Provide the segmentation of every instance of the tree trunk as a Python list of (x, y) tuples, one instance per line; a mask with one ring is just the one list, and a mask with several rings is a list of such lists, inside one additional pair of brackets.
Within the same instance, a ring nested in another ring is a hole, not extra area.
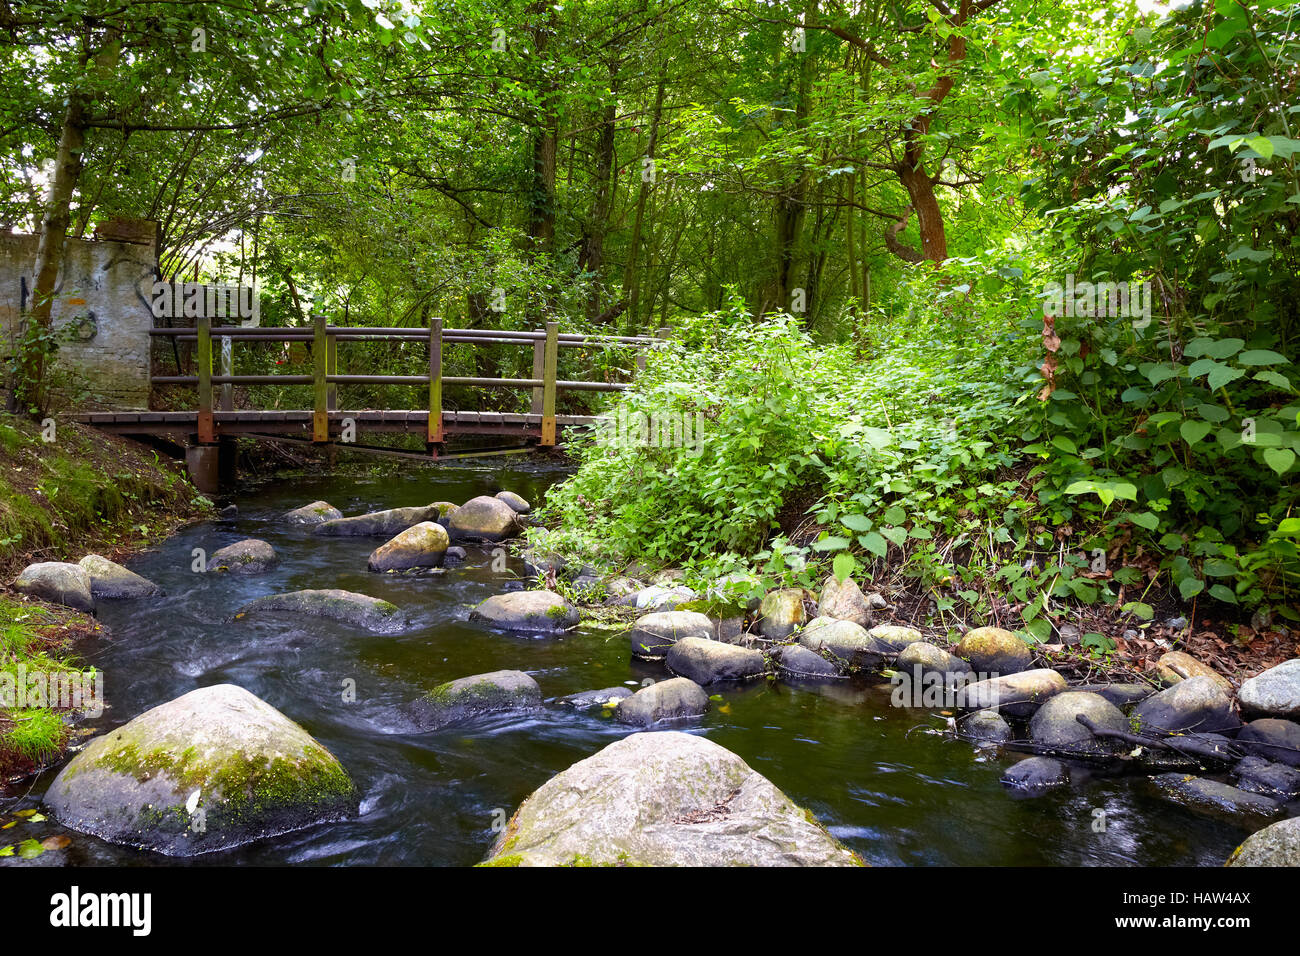
[[(635, 212), (631, 239), (625, 267), (622, 286), (623, 296), (628, 302), (628, 327), (631, 331), (636, 325), (639, 294), (637, 267), (640, 250), (645, 210), (651, 183), (643, 174), (641, 180)], [(654, 159), (666, 85), (666, 73), (661, 73), (657, 88), (646, 154), (646, 158)]]

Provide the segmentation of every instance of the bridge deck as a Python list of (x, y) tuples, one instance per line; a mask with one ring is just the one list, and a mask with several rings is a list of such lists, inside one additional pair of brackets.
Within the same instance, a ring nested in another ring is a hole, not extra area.
[[(313, 430), (313, 409), (257, 410), (212, 411), (215, 436), (229, 436), (267, 434), (311, 437)], [(127, 412), (84, 412), (73, 417), (76, 421), (120, 434), (138, 434), (187, 436), (195, 434), (198, 428), (199, 411), (149, 411)], [(443, 410), (442, 415), (443, 434), (448, 435), (489, 435), (537, 438), (541, 436), (543, 416), (539, 414)], [(352, 420), (358, 432), (426, 433), (429, 414), (427, 410), (363, 410), (332, 410), (328, 412), (330, 434), (333, 439), (343, 430), (345, 420)], [(596, 420), (593, 416), (559, 415), (554, 417), (557, 429), (591, 426)]]

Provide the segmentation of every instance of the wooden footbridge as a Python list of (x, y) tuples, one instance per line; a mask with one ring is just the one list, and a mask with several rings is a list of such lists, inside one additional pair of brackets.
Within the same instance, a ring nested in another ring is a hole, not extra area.
[[(557, 322), (535, 331), (503, 331), (444, 328), (442, 319), (433, 319), (426, 328), (333, 327), (319, 314), (309, 326), (274, 328), (212, 325), (210, 319), (199, 317), (193, 327), (151, 329), (152, 337), (194, 343), (196, 375), (150, 375), (151, 386), (196, 386), (197, 408), (187, 411), (109, 411), (78, 414), (76, 420), (115, 433), (138, 436), (166, 436), (187, 442), (190, 472), (202, 490), (216, 490), (221, 446), (238, 437), (308, 442), (320, 446), (339, 444), (367, 451), (355, 438), (365, 432), (422, 435), (427, 457), (445, 457), (444, 443), (457, 436), (496, 436), (520, 442), (519, 448), (495, 449), (496, 453), (557, 445), (566, 430), (593, 425), (593, 416), (557, 414), (557, 395), (562, 390), (612, 392), (627, 389), (627, 382), (558, 380), (558, 357), (560, 348), (638, 349), (637, 368), (644, 368), (644, 350), (663, 343), (666, 329), (655, 336), (560, 334)], [(511, 345), (533, 350), (532, 376), (528, 378), (496, 378), (443, 375), (443, 347), (450, 344)], [(340, 374), (339, 344), (377, 340), (406, 344), (427, 343), (427, 368), (411, 375)], [(313, 374), (235, 374), (233, 356), (234, 343), (312, 343)], [(451, 385), (531, 391), (531, 406), (528, 412), (444, 410), (443, 387)], [(340, 387), (356, 385), (405, 385), (427, 389), (427, 407), (411, 409), (350, 409), (340, 403)], [(233, 406), (233, 387), (241, 385), (311, 385), (314, 407), (305, 409), (236, 410)], [(219, 365), (214, 374), (214, 342), (221, 342)]]

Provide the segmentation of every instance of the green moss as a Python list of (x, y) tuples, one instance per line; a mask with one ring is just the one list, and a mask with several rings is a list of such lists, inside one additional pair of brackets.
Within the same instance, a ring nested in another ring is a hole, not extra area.
[(477, 864), (478, 867), (518, 867), (522, 865), (523, 859), (522, 855), (514, 854), (516, 855), (496, 856), (486, 861)]

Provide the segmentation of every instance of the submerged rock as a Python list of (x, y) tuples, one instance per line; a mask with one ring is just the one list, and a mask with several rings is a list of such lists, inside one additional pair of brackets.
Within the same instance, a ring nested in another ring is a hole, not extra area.
[(1300, 867), (1300, 816), (1269, 825), (1248, 837), (1231, 855), (1225, 865), (1235, 867)]
[(964, 708), (974, 710), (991, 709), (1017, 717), (1028, 717), (1047, 699), (1066, 690), (1067, 685), (1063, 676), (1053, 670), (1044, 668), (1032, 670), (971, 683), (964, 688), (961, 704)]
[(1266, 817), (1276, 814), (1281, 809), (1278, 801), (1264, 795), (1250, 792), (1223, 783), (1178, 772), (1170, 772), (1153, 777), (1152, 782), (1161, 794), (1192, 809), (1204, 812), (1217, 812), (1233, 814), (1249, 814)]
[(1139, 703), (1131, 712), (1142, 730), (1173, 733), (1189, 731), (1208, 733), (1236, 730), (1241, 724), (1233, 709), (1231, 699), (1219, 683), (1207, 676), (1198, 676), (1183, 680)]
[(240, 574), (252, 574), (263, 573), (272, 569), (279, 565), (280, 559), (270, 544), (262, 540), (249, 538), (232, 544), (218, 550), (211, 555), (207, 563), (207, 570)]
[(467, 502), (449, 516), (447, 527), (453, 539), (474, 541), (497, 542), (513, 536), (519, 531), (518, 515), (510, 505), (496, 497), (478, 496)]
[(1256, 793), (1282, 800), (1291, 800), (1300, 795), (1300, 770), (1281, 763), (1274, 763), (1257, 756), (1248, 756), (1237, 763), (1233, 770), (1239, 788), (1248, 792)]
[(448, 533), (439, 523), (427, 521), (412, 526), (401, 532), (372, 552), (368, 561), (368, 570), (380, 572), (436, 567), (441, 566), (450, 545)]
[(686, 637), (676, 641), (666, 654), (666, 663), (672, 673), (689, 678), (700, 685), (729, 680), (742, 680), (760, 676), (764, 673), (765, 665), (763, 654), (759, 651), (701, 637)]
[(427, 521), (437, 521), (440, 509), (435, 505), (391, 509), (354, 516), (323, 521), (313, 527), (313, 533), (326, 536), (374, 536), (391, 537), (412, 526)]
[(1104, 753), (1117, 749), (1114, 739), (1098, 738), (1086, 727), (1078, 722), (1077, 717), (1083, 715), (1101, 729), (1125, 733), (1130, 731), (1128, 720), (1116, 706), (1097, 694), (1071, 690), (1052, 696), (1037, 709), (1030, 722), (1030, 735), (1036, 745), (1054, 751), (1093, 753)]
[(62, 562), (41, 562), (27, 566), (19, 575), (13, 585), (17, 591), (34, 596), (46, 601), (89, 613), (93, 613), (94, 607), (90, 576), (84, 568), (77, 564)]
[(96, 554), (88, 554), (77, 563), (89, 575), (91, 592), (93, 599), (133, 599), (157, 596), (162, 594), (162, 589), (151, 581), (106, 558)]
[(449, 725), (496, 714), (533, 711), (541, 708), (542, 698), (540, 688), (534, 679), (524, 672), (515, 670), (501, 670), (458, 679), (440, 685), (410, 705), (409, 714), (421, 730), (434, 730)]
[(801, 589), (783, 589), (770, 592), (762, 598), (759, 610), (759, 628), (762, 635), (771, 640), (784, 640), (807, 621), (803, 603), (804, 593)]
[(846, 577), (842, 583), (832, 574), (827, 578), (822, 590), (817, 609), (818, 616), (839, 620), (848, 620), (865, 628), (869, 626), (871, 614), (866, 598), (861, 590), (851, 577)]
[(1293, 658), (1263, 672), (1243, 682), (1238, 695), (1242, 713), (1248, 717), (1272, 717), (1290, 719), (1300, 719), (1300, 658)]
[(343, 515), (341, 511), (327, 502), (319, 500), (289, 511), (283, 515), (282, 520), (290, 525), (309, 526), (318, 525), (327, 521), (342, 519)]
[(503, 491), (496, 494), (495, 497), (505, 503), (517, 514), (528, 514), (532, 509), (531, 504), (519, 495), (513, 492), (507, 491)]
[(112, 842), (179, 856), (217, 851), (346, 816), (357, 805), (352, 781), (335, 757), (292, 720), (241, 687), (226, 684), (198, 689), (143, 713), (126, 724), (92, 740), (57, 776), (44, 798), (62, 825)]
[(591, 709), (598, 706), (617, 706), (618, 703), (632, 695), (632, 691), (628, 687), (616, 686), (566, 696), (558, 701), (560, 705), (582, 710)]
[(470, 621), (481, 621), (505, 630), (538, 633), (551, 633), (563, 631), (577, 624), (581, 614), (564, 600), (560, 595), (548, 590), (512, 591), (490, 597), (479, 604), (470, 613)]
[(1046, 756), (1035, 756), (1019, 761), (1005, 772), (1001, 779), (1003, 784), (1013, 789), (1034, 795), (1069, 785), (1070, 777), (1067, 767), (1059, 761)]
[(635, 734), (618, 741), (553, 777), (524, 801), (497, 842), (486, 865), (509, 866), (610, 865), (677, 866), (856, 866), (861, 862), (778, 789), (731, 752), (703, 737), (669, 731)]
[(640, 726), (649, 726), (662, 721), (687, 719), (700, 716), (708, 710), (708, 696), (700, 685), (684, 676), (653, 683), (620, 702), (615, 712), (615, 718), (620, 722)]
[(290, 613), (324, 618), (338, 621), (376, 633), (392, 633), (402, 629), (405, 623), (399, 608), (387, 601), (340, 589), (310, 589), (265, 596), (252, 601), (237, 612), (236, 618), (258, 613)]
[(1025, 671), (1032, 665), (1032, 655), (1029, 646), (1014, 633), (997, 627), (980, 627), (968, 631), (956, 647), (955, 651), (958, 656), (969, 661), (973, 669), (978, 672), (999, 675), (1009, 675)]
[(710, 639), (714, 631), (714, 624), (706, 615), (691, 611), (666, 611), (647, 614), (637, 619), (629, 634), (633, 656), (645, 659), (657, 659), (665, 657), (673, 645), (679, 640), (690, 637)]
[(991, 710), (980, 710), (965, 716), (959, 723), (959, 732), (961, 736), (979, 743), (992, 744), (1000, 744), (1011, 739), (1012, 733), (1010, 726), (1000, 715)]
[(785, 679), (840, 679), (844, 677), (837, 666), (810, 649), (798, 644), (777, 646), (771, 656), (776, 663), (779, 673)]

